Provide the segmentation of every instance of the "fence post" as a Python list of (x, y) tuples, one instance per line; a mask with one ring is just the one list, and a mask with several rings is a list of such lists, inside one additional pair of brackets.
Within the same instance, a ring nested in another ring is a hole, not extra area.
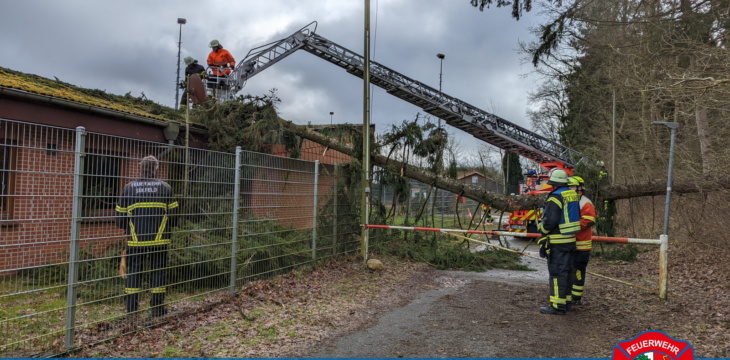
[(335, 162), (334, 167), (334, 181), (333, 179), (334, 186), (333, 190), (334, 194), (333, 205), (333, 224), (332, 247), (332, 255), (335, 256), (337, 247), (338, 213), (338, 170), (339, 168), (338, 163)]
[(240, 178), (241, 156), (241, 147), (237, 145), (235, 152), (235, 166), (233, 203), (232, 230), (231, 261), (230, 293), (234, 295), (236, 286), (237, 248), (238, 224), (238, 218), (240, 190)]
[(67, 284), (65, 345), (66, 349), (74, 349), (75, 325), (76, 297), (76, 289), (78, 278), (78, 270), (77, 266), (79, 246), (80, 229), (79, 225), (81, 218), (81, 198), (82, 192), (84, 151), (85, 147), (85, 129), (82, 125), (76, 128), (76, 134), (74, 158), (74, 180), (72, 198), (71, 228), (70, 233), (68, 274)]
[(668, 235), (663, 233), (660, 237), (661, 244), (660, 242), (659, 267), (659, 295), (661, 299), (666, 300), (667, 294), (668, 270), (668, 260), (667, 256), (668, 250)]
[(313, 207), (313, 218), (312, 241), (312, 259), (315, 260), (317, 259), (316, 251), (317, 249), (317, 224), (318, 202), (318, 194), (319, 172), (319, 160), (316, 160), (314, 164), (314, 172)]

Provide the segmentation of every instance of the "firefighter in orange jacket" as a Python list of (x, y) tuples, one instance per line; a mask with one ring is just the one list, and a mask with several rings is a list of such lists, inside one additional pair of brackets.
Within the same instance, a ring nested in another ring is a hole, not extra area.
[(213, 75), (221, 77), (230, 74), (235, 67), (235, 60), (229, 51), (223, 48), (218, 40), (213, 40), (208, 44), (212, 49), (207, 59), (207, 64), (212, 70)]
[(167, 227), (169, 220), (168, 216), (172, 210), (178, 207), (178, 202), (173, 199), (170, 185), (156, 177), (160, 162), (151, 154), (140, 161), (140, 178), (128, 183), (123, 190), (116, 208), (118, 213), (117, 225), (126, 230), (128, 237), (127, 248), (122, 255), (122, 262), (120, 266), (120, 276), (126, 280), (125, 290), (126, 296), (126, 309), (129, 314), (136, 314), (139, 308), (139, 295), (143, 290), (142, 285), (145, 265), (148, 264), (151, 275), (150, 288), (152, 294), (150, 304), (153, 317), (159, 317), (166, 314), (167, 310), (164, 304), (166, 289), (166, 274), (168, 258), (168, 246), (170, 242), (170, 233)]
[(592, 247), (592, 227), (596, 221), (596, 210), (591, 200), (584, 195), (584, 180), (578, 176), (573, 176), (568, 179), (568, 185), (576, 191), (580, 197), (580, 230), (576, 235), (576, 251), (574, 255), (573, 267), (572, 296), (572, 305), (580, 305), (584, 290), (586, 269), (588, 264)]

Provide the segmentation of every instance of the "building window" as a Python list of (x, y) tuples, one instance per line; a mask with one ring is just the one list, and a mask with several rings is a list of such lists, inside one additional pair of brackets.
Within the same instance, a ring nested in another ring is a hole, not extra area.
[(82, 194), (83, 196), (83, 217), (96, 217), (113, 216), (115, 207), (120, 193), (120, 185), (121, 163), (120, 158), (116, 156), (87, 153), (84, 163), (84, 173)]
[(16, 148), (6, 145), (4, 141), (0, 139), (0, 192), (0, 219), (13, 219), (13, 207), (15, 191)]
[(472, 184), (478, 184), (479, 182), (478, 176), (474, 175), (472, 177)]

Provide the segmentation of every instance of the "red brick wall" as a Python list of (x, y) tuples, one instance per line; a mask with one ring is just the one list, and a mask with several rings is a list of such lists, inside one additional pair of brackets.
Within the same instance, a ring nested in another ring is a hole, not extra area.
[[(2, 222), (0, 229), (0, 276), (11, 274), (7, 270), (67, 262), (71, 235), (74, 173), (74, 136), (59, 136), (58, 130), (22, 125), (30, 131), (7, 132), (5, 138), (12, 136), (16, 146), (16, 155), (14, 204), (13, 218)], [(115, 211), (106, 209), (103, 213), (94, 213), (100, 217), (82, 219), (80, 225), (80, 248), (99, 256), (108, 245), (124, 241), (124, 232), (114, 224)], [(126, 150), (125, 155), (133, 159), (120, 159), (120, 190), (129, 179), (139, 176), (138, 159), (141, 155), (128, 152), (133, 150)], [(117, 152), (121, 152), (129, 142), (115, 141), (113, 146)], [(57, 144), (57, 151), (52, 154), (47, 153), (46, 142)], [(162, 162), (159, 176), (166, 177), (166, 166)]]
[[(13, 218), (2, 222), (0, 229), (0, 276), (12, 274), (10, 270), (51, 264), (66, 263), (68, 256), (71, 235), (74, 171), (74, 153), (75, 132), (26, 124), (13, 124), (8, 132), (6, 127), (0, 138), (12, 139), (16, 148), (14, 211)], [(307, 171), (278, 170), (279, 162), (271, 164), (270, 169), (260, 168), (255, 176), (244, 188), (243, 206), (249, 209), (257, 218), (277, 221), (281, 224), (300, 229), (311, 229), (313, 213), (313, 174)], [(113, 219), (115, 212), (108, 210), (102, 213), (94, 213), (95, 218), (82, 219), (80, 226), (80, 248), (99, 256), (108, 245), (124, 241), (123, 231), (115, 226)], [(116, 138), (108, 138), (90, 134), (87, 138), (87, 150), (92, 152), (113, 153), (123, 157), (120, 161), (120, 191), (126, 182), (139, 175), (138, 159), (147, 154), (139, 154), (144, 147), (132, 141)], [(349, 162), (348, 156), (305, 140), (302, 149), (302, 157), (309, 161), (320, 160), (319, 196), (318, 200), (320, 208), (326, 204), (332, 191), (334, 166), (328, 164)], [(50, 143), (56, 144), (56, 151), (49, 153), (45, 147)], [(163, 161), (159, 176), (164, 179), (167, 172)]]
[[(254, 180), (249, 180), (247, 185), (244, 185), (243, 204), (244, 209), (250, 212), (255, 218), (273, 220), (284, 226), (290, 226), (297, 229), (311, 229), (313, 222), (314, 190), (314, 174), (310, 172), (294, 171), (262, 168), (258, 170)], [(320, 165), (320, 176), (318, 182), (318, 206), (321, 210), (331, 196), (334, 178), (331, 174), (334, 170), (332, 166), (326, 166)], [(330, 173), (326, 175), (325, 169)]]

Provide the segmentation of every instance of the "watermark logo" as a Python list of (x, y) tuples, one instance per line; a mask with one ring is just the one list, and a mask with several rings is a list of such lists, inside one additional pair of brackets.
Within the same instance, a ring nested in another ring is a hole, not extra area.
[(658, 331), (647, 331), (630, 340), (619, 342), (614, 348), (612, 360), (694, 360), (693, 347), (687, 342), (674, 339), (662, 332)]

